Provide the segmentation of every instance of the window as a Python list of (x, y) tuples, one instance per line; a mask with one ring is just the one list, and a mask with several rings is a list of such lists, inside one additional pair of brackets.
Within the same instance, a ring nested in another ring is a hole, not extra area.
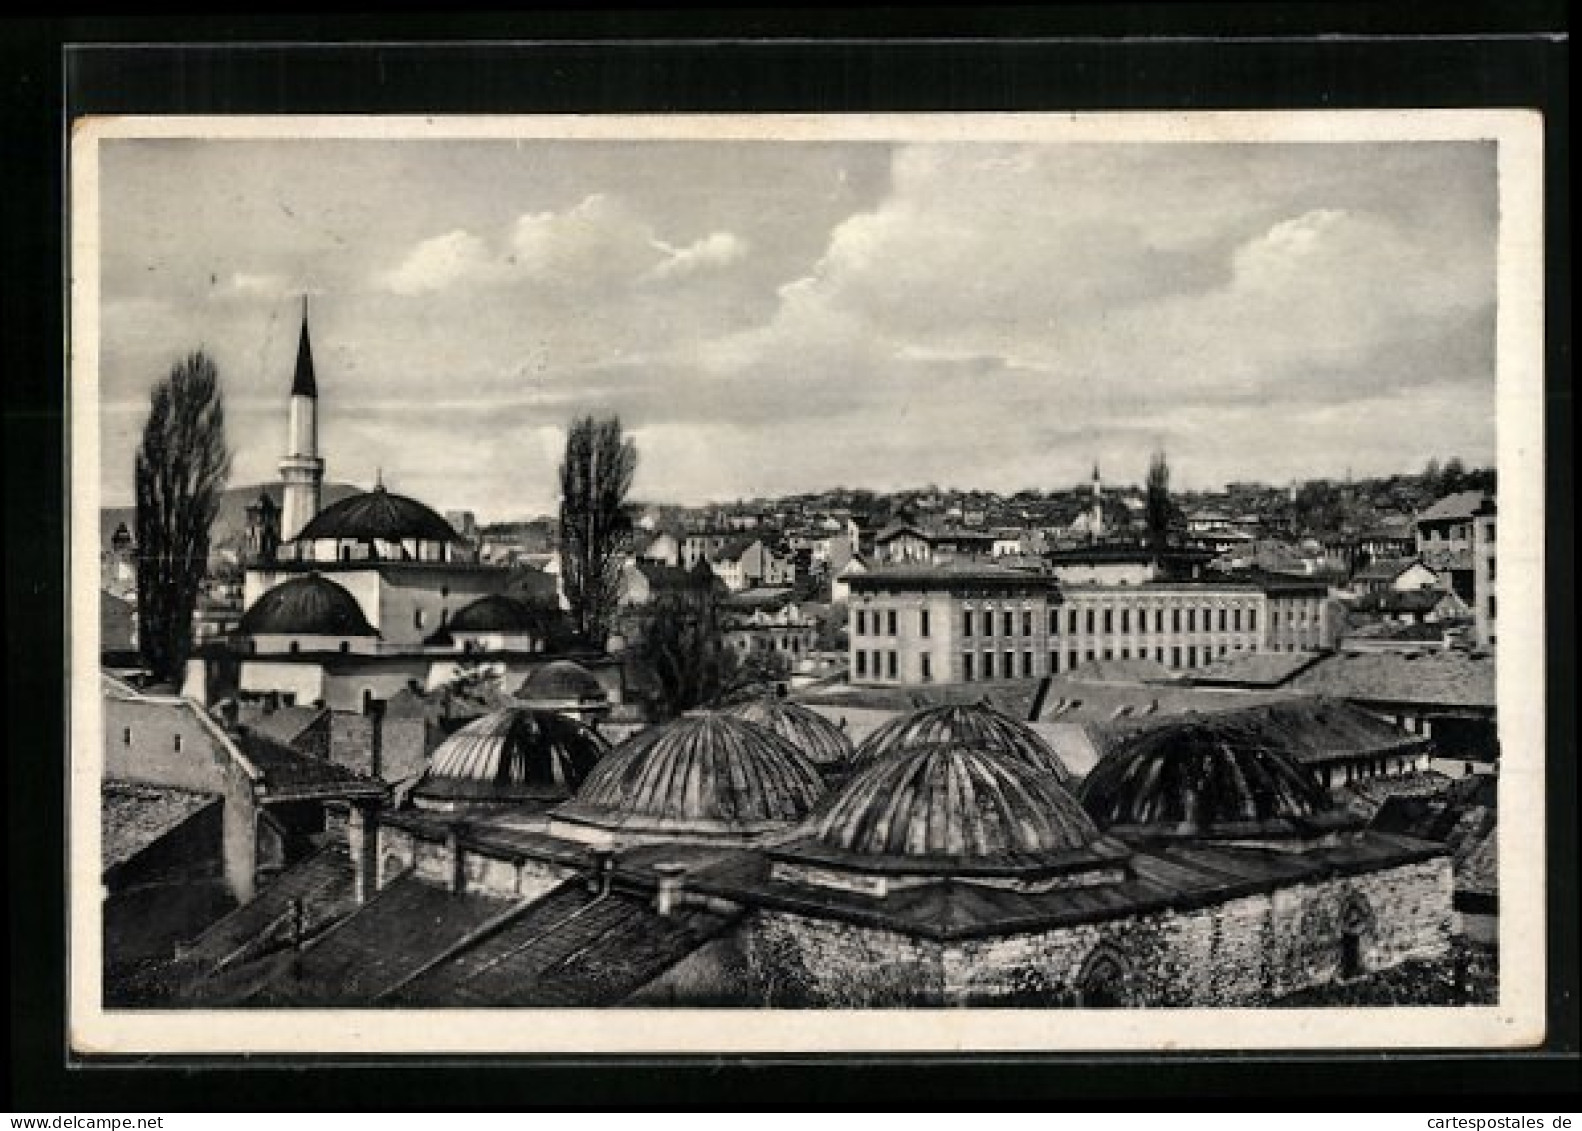
[(1171, 657), (1170, 666), (1173, 668), (1181, 668), (1181, 658), (1182, 660), (1181, 649), (1178, 645), (1171, 648)]
[(1197, 631), (1197, 610), (1193, 608), (1187, 610), (1187, 629), (1188, 633)]
[(342, 653), (349, 653), (350, 649), (350, 641), (346, 640), (339, 641), (339, 651)]
[(992, 637), (994, 633), (993, 613), (990, 611), (985, 610), (982, 615), (983, 636), (988, 637)]
[(930, 636), (930, 615), (928, 610), (924, 609), (919, 611), (919, 635), (925, 638)]
[(173, 750), (179, 754), (183, 748), (183, 736), (178, 733), (173, 736)]
[(963, 635), (970, 638), (973, 634), (973, 627), (974, 617), (972, 612), (969, 610), (964, 613), (963, 620)]
[(123, 744), (129, 746), (132, 744), (132, 729), (128, 727), (123, 729)]
[(1061, 670), (1061, 657), (1059, 651), (1051, 651), (1049, 655), (1050, 659), (1050, 674), (1058, 674)]
[(1233, 611), (1232, 617), (1233, 623), (1233, 630), (1239, 633), (1242, 629), (1242, 609), (1238, 606)]
[(1223, 633), (1227, 628), (1227, 610), (1222, 606), (1218, 611), (1218, 630)]
[(1015, 675), (1015, 653), (1008, 651), (1003, 653), (1001, 665), (1001, 674), (1003, 679), (1012, 679)]
[(859, 678), (865, 677), (867, 673), (867, 652), (859, 650), (855, 653), (856, 665), (856, 673)]
[(1120, 651), (1120, 658), (1123, 660), (1129, 660), (1131, 657), (1131, 652), (1129, 647), (1123, 646)]
[(973, 681), (974, 677), (974, 657), (972, 653), (964, 653), (962, 657), (963, 665), (963, 675), (964, 681), (969, 682)]
[(300, 652), (300, 640), (292, 639), (289, 643), (289, 652), (295, 654)]
[(1256, 608), (1251, 608), (1247, 610), (1248, 614), (1248, 631), (1257, 631), (1258, 621)]
[(921, 679), (926, 682), (932, 680), (931, 663), (931, 656), (927, 653), (923, 653), (920, 658)]
[(892, 609), (887, 611), (887, 634), (894, 637), (897, 633), (897, 612)]
[(425, 627), (426, 619), (425, 611), (421, 608), (414, 608), (414, 629), (422, 629)]
[(897, 652), (890, 650), (887, 654), (887, 677), (893, 680), (897, 678), (898, 672), (898, 659)]
[(1002, 635), (1008, 638), (1015, 634), (1014, 613), (1011, 611), (1005, 611), (1002, 616)]
[(1198, 650), (1196, 646), (1190, 646), (1187, 651), (1187, 667), (1196, 667), (1198, 658)]
[(866, 613), (863, 609), (856, 612), (855, 635), (866, 635)]
[(1034, 674), (1034, 655), (1032, 651), (1025, 651), (1023, 654), (1023, 665), (1022, 674), (1024, 678), (1031, 678)]
[(1149, 628), (1149, 619), (1147, 609), (1138, 610), (1138, 629), (1139, 633), (1144, 635), (1148, 634)]
[(1178, 608), (1172, 610), (1172, 631), (1178, 634), (1181, 630), (1181, 610)]
[(1155, 628), (1156, 632), (1163, 633), (1165, 630), (1165, 616), (1163, 608), (1155, 611)]
[(1120, 629), (1123, 634), (1131, 632), (1130, 622), (1131, 614), (1129, 609), (1122, 609), (1120, 615)]
[(1078, 630), (1078, 611), (1074, 608), (1069, 611), (1068, 622), (1068, 630), (1070, 634), (1075, 635)]
[(1067, 668), (1072, 669), (1077, 667), (1079, 662), (1079, 653), (1075, 650), (1070, 650), (1067, 654)]
[(1059, 635), (1059, 615), (1057, 610), (1050, 610), (1048, 614), (1048, 631), (1050, 635)]
[(1107, 635), (1113, 633), (1113, 610), (1106, 607), (1103, 611), (1103, 632)]
[(1095, 633), (1096, 623), (1096, 615), (1094, 609), (1087, 609), (1085, 618), (1087, 634), (1091, 635)]
[(1033, 615), (1031, 611), (1024, 611), (1022, 619), (1022, 634), (1027, 637), (1033, 636)]

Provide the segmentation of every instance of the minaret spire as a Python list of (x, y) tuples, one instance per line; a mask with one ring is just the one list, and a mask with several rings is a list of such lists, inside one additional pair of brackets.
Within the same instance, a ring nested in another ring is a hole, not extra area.
[(290, 398), (287, 453), (280, 467), (284, 487), (280, 531), (282, 539), (293, 539), (320, 509), (324, 462), (318, 452), (317, 391), (308, 324), (307, 295), (302, 297), (302, 318), (297, 355)]

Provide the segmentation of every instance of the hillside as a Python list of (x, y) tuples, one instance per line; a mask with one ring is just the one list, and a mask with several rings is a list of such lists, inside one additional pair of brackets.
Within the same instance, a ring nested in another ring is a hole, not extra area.
[[(246, 529), (246, 508), (264, 491), (278, 506), (282, 503), (283, 484), (274, 483), (232, 486), (223, 493), (217, 518), (211, 533), (211, 545), (217, 548), (238, 543)], [(100, 530), (101, 546), (106, 545), (118, 524), (125, 522), (129, 531), (135, 531), (135, 508), (131, 506), (101, 508)], [(351, 495), (361, 493), (365, 488), (349, 484), (325, 482), (322, 489), (322, 505), (327, 507)]]

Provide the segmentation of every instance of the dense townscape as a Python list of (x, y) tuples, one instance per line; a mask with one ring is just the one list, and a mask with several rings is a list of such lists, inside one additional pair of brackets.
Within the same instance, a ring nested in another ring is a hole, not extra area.
[(627, 497), (638, 451), (615, 419), (579, 419), (567, 430), (558, 514), (481, 524), (470, 511), (440, 512), (387, 486), (338, 483), (318, 433), (320, 371), (305, 304), (293, 371), (277, 376), (288, 441), (277, 482), (228, 487), (217, 474), (191, 540), (177, 544), (185, 497), (172, 452), (196, 464), (219, 411), (203, 408), (205, 359), (179, 365), (150, 415), (135, 508), (105, 508), (101, 520), (102, 865), (105, 999), (110, 1006), (1166, 1006), (1486, 1003), (1497, 996), (1497, 483), (1454, 457), (1401, 476), (1172, 490), (1167, 452), (1134, 469), (1095, 458), (1088, 480), (1008, 495), (938, 486), (886, 493), (850, 489), (686, 507)]

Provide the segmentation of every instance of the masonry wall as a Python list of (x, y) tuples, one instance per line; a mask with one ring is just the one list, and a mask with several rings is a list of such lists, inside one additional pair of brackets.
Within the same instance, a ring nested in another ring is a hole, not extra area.
[[(467, 890), (508, 899), (536, 899), (577, 874), (575, 870), (532, 858), (506, 858), (470, 849), (463, 843), (459, 848), (461, 878)], [(382, 888), (402, 873), (413, 870), (418, 878), (438, 886), (450, 886), (457, 864), (452, 845), (444, 840), (429, 840), (400, 827), (381, 825), (378, 832), (377, 864), (378, 886)]]
[(907, 1004), (1081, 1005), (1092, 1000), (1094, 970), (1103, 967), (1116, 972), (1116, 1004), (1162, 1007), (1256, 1005), (1343, 976), (1348, 925), (1357, 933), (1356, 974), (1391, 967), (1409, 959), (1437, 957), (1448, 946), (1453, 923), (1450, 861), (1442, 857), (1367, 874), (1278, 889), (1187, 912), (1165, 911), (1109, 921), (979, 939), (937, 943), (869, 927), (778, 912), (759, 912), (737, 934), (745, 958), (743, 994), (766, 1004), (865, 1007)]

